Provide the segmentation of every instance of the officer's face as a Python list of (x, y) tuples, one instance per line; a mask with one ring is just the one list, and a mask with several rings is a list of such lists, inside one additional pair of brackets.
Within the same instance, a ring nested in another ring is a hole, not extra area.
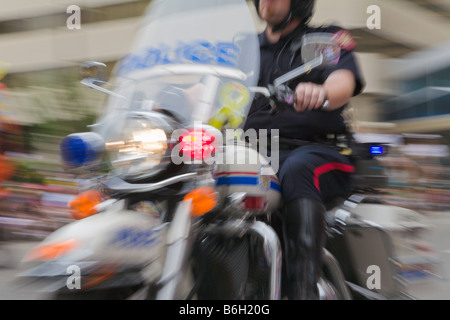
[(259, 13), (262, 19), (266, 21), (270, 25), (276, 25), (282, 21), (288, 13), (290, 9), (291, 0), (260, 0), (259, 5)]

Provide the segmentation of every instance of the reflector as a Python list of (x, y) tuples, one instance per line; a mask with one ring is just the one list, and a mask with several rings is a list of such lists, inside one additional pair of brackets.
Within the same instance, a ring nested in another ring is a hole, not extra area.
[(267, 200), (266, 197), (262, 196), (252, 196), (246, 195), (244, 201), (244, 205), (245, 209), (250, 210), (263, 210), (265, 209), (267, 204)]
[(184, 198), (184, 200), (192, 199), (192, 207), (191, 216), (200, 216), (210, 211), (214, 208), (217, 203), (217, 194), (215, 190), (211, 187), (200, 187), (193, 190), (188, 193)]

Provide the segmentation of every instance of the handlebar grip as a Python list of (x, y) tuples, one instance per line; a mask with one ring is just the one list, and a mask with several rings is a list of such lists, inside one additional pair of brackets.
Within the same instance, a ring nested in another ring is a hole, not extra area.
[(329, 100), (327, 99), (325, 99), (321, 106), (320, 106), (318, 110), (320, 111), (325, 110), (328, 108), (329, 104)]
[[(281, 102), (285, 103), (289, 105), (294, 106), (295, 96), (295, 92), (286, 85), (282, 85), (276, 88), (272, 86), (268, 87), (270, 94), (270, 101), (271, 109), (270, 113), (273, 115), (279, 112), (279, 108), (278, 103)], [(316, 111), (322, 111), (327, 109), (329, 105), (329, 101), (326, 97), (323, 103)]]
[[(327, 98), (323, 103), (316, 111), (326, 111), (329, 105), (329, 101)], [(272, 115), (274, 115), (279, 112), (279, 108), (276, 103), (275, 104), (271, 104), (271, 108), (270, 113)], [(286, 99), (285, 102), (292, 106), (294, 105), (293, 100), (293, 96), (292, 99)], [(289, 100), (293, 102), (289, 104)]]
[[(327, 109), (329, 105), (329, 100), (327, 99), (325, 99), (321, 106), (316, 110), (318, 111), (322, 111), (327, 110)], [(291, 97), (285, 100), (285, 102), (293, 106), (294, 104), (294, 96), (292, 95)]]

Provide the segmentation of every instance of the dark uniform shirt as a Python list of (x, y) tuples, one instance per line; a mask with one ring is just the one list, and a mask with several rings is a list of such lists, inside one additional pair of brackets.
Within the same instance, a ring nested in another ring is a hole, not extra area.
[[(244, 126), (244, 130), (252, 128), (257, 129), (278, 129), (281, 137), (309, 140), (328, 133), (342, 133), (346, 131), (346, 127), (342, 112), (345, 106), (333, 111), (308, 111), (298, 112), (291, 106), (282, 106), (281, 112), (271, 115), (268, 98), (260, 97), (254, 100)], [(261, 65), (258, 85), (266, 87), (280, 76), (303, 64), (300, 48), (295, 53), (290, 49), (292, 43), (301, 39), (301, 35), (306, 33), (319, 32), (335, 33), (343, 29), (336, 26), (331, 26), (316, 28), (301, 25), (274, 44), (270, 43), (266, 37), (265, 32), (259, 35), (261, 59)], [(341, 56), (337, 64), (332, 66), (321, 66), (298, 78), (291, 81), (288, 85), (293, 90), (299, 82), (311, 82), (319, 84), (323, 84), (329, 75), (334, 71), (340, 69), (350, 70), (355, 76), (356, 84), (354, 95), (361, 93), (363, 85), (352, 51), (341, 49)]]

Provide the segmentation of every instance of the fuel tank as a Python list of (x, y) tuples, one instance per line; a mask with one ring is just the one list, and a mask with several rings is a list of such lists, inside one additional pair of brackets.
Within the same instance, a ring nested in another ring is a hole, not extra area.
[(244, 192), (251, 196), (255, 196), (264, 197), (267, 202), (267, 210), (272, 211), (279, 207), (281, 198), (281, 189), (279, 181), (274, 170), (270, 165), (269, 161), (254, 149), (243, 145), (228, 145), (224, 147), (224, 164), (217, 164), (215, 173), (216, 185), (219, 195), (222, 200), (229, 195), (239, 192)]

